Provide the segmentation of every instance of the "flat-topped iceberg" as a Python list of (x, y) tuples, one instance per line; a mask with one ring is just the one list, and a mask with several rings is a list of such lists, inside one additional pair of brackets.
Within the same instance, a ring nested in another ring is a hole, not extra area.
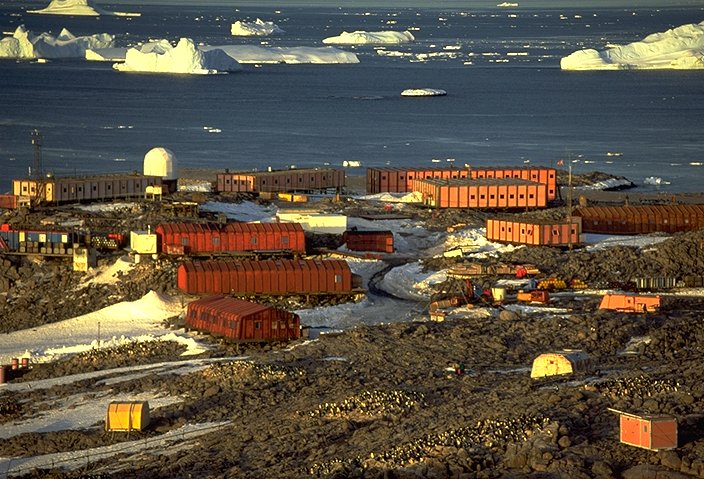
[(408, 31), (401, 32), (391, 31), (370, 32), (362, 31), (355, 31), (353, 32), (344, 32), (338, 36), (329, 37), (322, 40), (324, 44), (353, 45), (364, 45), (369, 44), (378, 45), (401, 44), (412, 42), (415, 40), (414, 36)]
[(132, 48), (127, 51), (124, 63), (114, 63), (113, 69), (124, 72), (143, 72), (189, 74), (211, 74), (237, 71), (241, 69), (239, 63), (220, 49), (215, 49), (204, 51), (196, 47), (193, 41), (188, 38), (181, 38), (175, 47), (166, 40), (161, 40), (144, 44), (139, 48)]
[(446, 91), (441, 89), (425, 88), (416, 88), (412, 89), (406, 89), (401, 92), (401, 96), (412, 97), (420, 97), (439, 96), (443, 96), (448, 95)]
[(607, 70), (630, 69), (699, 69), (704, 68), (704, 22), (697, 24), (687, 24), (663, 32), (649, 35), (642, 40), (622, 46), (616, 46), (603, 51), (588, 49), (577, 51), (561, 59), (560, 65), (563, 70)]
[(36, 35), (26, 29), (24, 25), (19, 25), (12, 36), (0, 39), (0, 58), (27, 59), (45, 58), (49, 59), (62, 58), (83, 58), (87, 49), (106, 48), (113, 47), (114, 37), (106, 33), (77, 37), (64, 28), (56, 38), (47, 32)]
[(108, 11), (92, 5), (91, 0), (52, 0), (48, 6), (42, 9), (36, 10), (27, 10), (27, 13), (40, 14), (60, 15), (83, 16), (96, 16), (105, 15), (128, 16), (139, 16), (139, 13), (116, 12)]
[(248, 22), (236, 21), (231, 27), (231, 34), (234, 36), (267, 36), (273, 34), (280, 34), (285, 33), (285, 31), (272, 22), (266, 22), (258, 18), (253, 22)]
[(332, 47), (265, 47), (250, 45), (220, 45), (216, 46), (202, 46), (201, 50), (208, 51), (215, 49), (221, 50), (241, 64), (270, 63), (303, 64), (346, 64), (359, 63), (359, 60), (355, 54)]

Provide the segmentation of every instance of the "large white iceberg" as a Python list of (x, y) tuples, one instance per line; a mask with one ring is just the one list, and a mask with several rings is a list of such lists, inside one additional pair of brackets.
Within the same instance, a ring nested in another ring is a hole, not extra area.
[(357, 56), (353, 53), (348, 52), (332, 47), (265, 47), (249, 45), (221, 45), (217, 46), (205, 46), (200, 48), (206, 51), (213, 49), (220, 49), (240, 63), (244, 64), (267, 63), (308, 64), (338, 64), (359, 63)]
[(265, 36), (273, 34), (278, 34), (285, 33), (285, 31), (272, 22), (266, 22), (258, 18), (253, 22), (248, 22), (236, 21), (231, 27), (231, 34), (234, 36)]
[(616, 46), (600, 52), (593, 49), (588, 49), (577, 51), (561, 59), (560, 65), (563, 70), (606, 70), (629, 69), (699, 69), (704, 68), (704, 22), (697, 24), (687, 24), (663, 32), (649, 35), (642, 40), (623, 46)]
[(401, 32), (391, 31), (372, 32), (360, 31), (344, 32), (340, 35), (323, 39), (323, 44), (356, 45), (360, 45), (371, 44), (375, 45), (402, 44), (411, 42), (415, 40), (414, 36), (408, 31)]
[(64, 28), (58, 36), (54, 37), (47, 32), (37, 35), (26, 29), (24, 25), (19, 25), (12, 36), (0, 39), (0, 58), (26, 59), (47, 58), (83, 58), (87, 49), (108, 48), (113, 47), (114, 37), (106, 33), (77, 37)]
[(48, 6), (42, 9), (36, 10), (27, 10), (27, 13), (59, 15), (86, 16), (114, 15), (123, 16), (139, 16), (139, 13), (114, 12), (109, 11), (93, 6), (91, 0), (52, 0)]
[(181, 38), (176, 46), (172, 46), (168, 40), (161, 40), (144, 44), (139, 48), (132, 48), (127, 51), (124, 63), (115, 63), (112, 68), (124, 72), (144, 72), (190, 74), (210, 74), (237, 71), (241, 69), (239, 63), (220, 49), (215, 49), (204, 51), (196, 47), (193, 41), (188, 38)]

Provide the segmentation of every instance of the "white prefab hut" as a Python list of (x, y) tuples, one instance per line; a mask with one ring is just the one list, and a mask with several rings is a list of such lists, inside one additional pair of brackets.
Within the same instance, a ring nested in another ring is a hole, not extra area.
[(545, 353), (538, 356), (533, 362), (531, 373), (531, 378), (540, 378), (548, 376), (564, 375), (591, 371), (592, 367), (590, 358), (584, 351), (578, 350), (565, 350), (561, 351)]

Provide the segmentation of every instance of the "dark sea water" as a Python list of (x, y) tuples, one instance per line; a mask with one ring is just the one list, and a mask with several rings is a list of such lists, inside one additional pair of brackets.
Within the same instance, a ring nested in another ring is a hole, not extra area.
[[(23, 12), (38, 5), (0, 1), (0, 26), (5, 33), (24, 23), (31, 31), (59, 33), (64, 26), (76, 35), (112, 33), (121, 47), (150, 39), (189, 37), (206, 44), (257, 44), (263, 40), (274, 46), (322, 46), (322, 39), (346, 31), (411, 30), (417, 40), (412, 44), (384, 48), (397, 55), (382, 55), (373, 47), (340, 47), (358, 53), (359, 65), (246, 65), (242, 72), (228, 75), (194, 76), (117, 73), (110, 64), (62, 59), (43, 64), (0, 59), (0, 191), (8, 191), (13, 178), (26, 176), (33, 159), (30, 132), (36, 128), (43, 134), (43, 169), (61, 175), (141, 170), (145, 152), (160, 145), (173, 150), (180, 166), (237, 169), (331, 166), (341, 167), (344, 160), (360, 160), (363, 166), (513, 165), (571, 163), (575, 173), (598, 170), (632, 179), (643, 192), (658, 189), (643, 182), (653, 176), (671, 184), (659, 188), (677, 192), (702, 191), (704, 166), (704, 71), (631, 71), (567, 72), (559, 70), (559, 59), (581, 48), (603, 49), (606, 44), (625, 44), (673, 27), (704, 20), (704, 8), (626, 9), (622, 8), (518, 9), (497, 8), (476, 10), (402, 9), (275, 8), (103, 6), (112, 10), (142, 12), (141, 18), (96, 18), (30, 15)], [(287, 34), (264, 39), (231, 37), (230, 25), (236, 21), (259, 18), (277, 23)], [(401, 98), (401, 90), (418, 87), (443, 88), (449, 95), (435, 98)]]

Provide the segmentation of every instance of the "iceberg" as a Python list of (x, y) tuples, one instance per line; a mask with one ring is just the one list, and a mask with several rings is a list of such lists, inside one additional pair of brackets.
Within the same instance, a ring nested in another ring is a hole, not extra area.
[(401, 96), (410, 97), (420, 97), (439, 96), (443, 96), (448, 95), (446, 91), (441, 89), (425, 88), (418, 88), (414, 89), (406, 89), (401, 92)]
[(286, 32), (272, 22), (265, 22), (258, 18), (253, 22), (248, 22), (236, 21), (231, 27), (231, 34), (234, 36), (265, 36), (273, 34), (281, 34)]
[(237, 71), (241, 69), (239, 63), (220, 49), (214, 49), (206, 51), (198, 49), (191, 38), (181, 38), (176, 46), (172, 46), (168, 40), (162, 40), (146, 43), (139, 48), (131, 48), (127, 50), (124, 63), (113, 63), (113, 69), (123, 72), (143, 72), (189, 74), (211, 74)]
[(591, 49), (579, 50), (561, 59), (560, 65), (562, 70), (607, 70), (630, 69), (704, 69), (704, 22), (697, 24), (686, 24), (660, 33), (656, 33), (646, 36), (643, 40), (620, 46), (614, 46), (602, 51)]
[(114, 47), (116, 48), (103, 48), (87, 49), (85, 53), (85, 59), (89, 61), (110, 61), (114, 62), (121, 61), (125, 61), (126, 56), (127, 48)]
[(93, 6), (91, 0), (52, 0), (48, 6), (42, 9), (36, 10), (27, 10), (27, 13), (40, 14), (62, 15), (83, 16), (96, 16), (105, 15), (128, 16), (140, 16), (140, 13), (116, 12), (109, 11)]
[(345, 64), (360, 63), (356, 55), (333, 47), (265, 47), (249, 45), (220, 45), (218, 46), (202, 46), (201, 50), (208, 51), (215, 49), (221, 50), (241, 64), (281, 63), (290, 64)]
[(392, 31), (371, 32), (359, 31), (352, 32), (344, 32), (340, 35), (323, 39), (323, 44), (354, 45), (360, 45), (371, 44), (375, 45), (402, 44), (412, 42), (416, 39), (409, 31), (400, 32)]
[(27, 59), (47, 58), (51, 59), (58, 58), (84, 58), (87, 49), (112, 48), (114, 43), (114, 37), (106, 33), (77, 37), (64, 28), (58, 36), (54, 37), (47, 32), (37, 35), (26, 29), (24, 25), (19, 25), (12, 36), (0, 39), (0, 58)]

